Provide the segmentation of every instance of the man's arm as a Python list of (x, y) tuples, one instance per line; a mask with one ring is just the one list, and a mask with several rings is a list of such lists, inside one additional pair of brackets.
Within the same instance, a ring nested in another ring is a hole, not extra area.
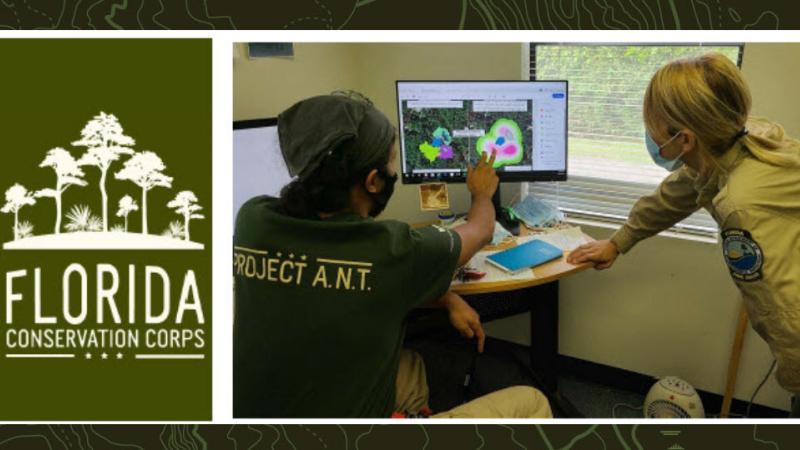
[(484, 151), (476, 167), (468, 167), (467, 186), (472, 196), (472, 204), (467, 217), (467, 223), (453, 229), (461, 237), (461, 250), (458, 261), (459, 266), (463, 265), (483, 247), (491, 241), (493, 235), (495, 223), (495, 211), (491, 199), (497, 188), (499, 180), (493, 167), (495, 156), (494, 152), (487, 161), (487, 155)]
[(485, 338), (485, 334), (481, 324), (479, 315), (461, 296), (449, 290), (448, 292), (440, 298), (422, 306), (432, 308), (442, 308), (447, 309), (450, 322), (455, 329), (464, 337), (470, 339), (474, 337), (477, 339), (477, 348), (479, 353), (483, 353)]

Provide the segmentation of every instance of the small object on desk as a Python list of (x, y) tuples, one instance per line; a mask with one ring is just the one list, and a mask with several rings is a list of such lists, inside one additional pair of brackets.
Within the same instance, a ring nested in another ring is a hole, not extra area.
[(520, 221), (514, 212), (510, 207), (500, 207), (496, 214), (498, 224), (500, 224), (514, 235), (519, 235), (519, 231)]
[(453, 285), (490, 283), (494, 282), (531, 280), (535, 278), (533, 270), (523, 271), (515, 274), (511, 274), (496, 267), (486, 261), (487, 257), (499, 251), (480, 251), (464, 266), (486, 275), (476, 280), (461, 279), (457, 272), (452, 283)]
[(495, 226), (492, 240), (491, 245), (497, 245), (513, 237), (512, 233), (507, 230), (498, 222), (496, 222)]
[(477, 269), (477, 268), (465, 266), (458, 270), (456, 274), (456, 278), (462, 282), (479, 280), (485, 277), (488, 274)]
[(564, 220), (564, 217), (560, 210), (530, 194), (519, 202), (509, 208), (509, 211), (514, 214), (515, 218), (521, 221), (530, 228), (541, 228), (550, 227)]
[(456, 220), (456, 216), (453, 212), (449, 210), (441, 211), (437, 216), (439, 221), (439, 225), (445, 227), (449, 227), (454, 224)]
[(429, 211), (449, 209), (449, 197), (446, 183), (425, 183), (419, 185), (420, 201), (421, 209), (424, 211)]
[(525, 243), (497, 253), (487, 257), (488, 262), (510, 273), (516, 273), (534, 267), (562, 256), (563, 252), (561, 249), (538, 239), (535, 239)]
[[(514, 235), (506, 229), (498, 222), (496, 221), (492, 240), (490, 245), (497, 245), (501, 244), (514, 237)], [(456, 220), (448, 225), (447, 226), (448, 228), (452, 228), (466, 223), (466, 217), (461, 217)]]

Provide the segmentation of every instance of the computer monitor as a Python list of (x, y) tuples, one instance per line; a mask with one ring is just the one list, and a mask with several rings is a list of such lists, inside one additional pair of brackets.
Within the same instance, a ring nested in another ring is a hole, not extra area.
[(266, 195), (277, 197), (283, 187), (292, 180), (280, 149), (277, 128), (277, 119), (271, 118), (233, 122), (233, 213), (234, 221), (239, 209), (246, 201), (255, 196)]
[(396, 82), (402, 179), (404, 183), (418, 183), (438, 181), (451, 182), (464, 182), (468, 163), (473, 165), (484, 151), (497, 151), (495, 167), (501, 181), (565, 181), (567, 176), (567, 81), (401, 81)]

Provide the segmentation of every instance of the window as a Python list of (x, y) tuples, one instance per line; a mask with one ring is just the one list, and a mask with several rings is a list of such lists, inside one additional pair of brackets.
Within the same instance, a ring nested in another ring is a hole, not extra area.
[[(561, 183), (533, 183), (528, 186), (529, 191), (556, 204), (570, 217), (623, 223), (636, 199), (652, 192), (668, 173), (653, 163), (645, 148), (642, 115), (643, 95), (653, 73), (664, 64), (674, 59), (699, 55), (714, 51), (722, 53), (738, 64), (741, 59), (742, 45), (725, 45), (673, 44), (655, 45), (530, 44), (530, 80), (569, 80), (568, 167), (569, 181)], [(717, 226), (708, 213), (701, 210), (674, 227), (671, 231), (710, 237), (716, 234)]]

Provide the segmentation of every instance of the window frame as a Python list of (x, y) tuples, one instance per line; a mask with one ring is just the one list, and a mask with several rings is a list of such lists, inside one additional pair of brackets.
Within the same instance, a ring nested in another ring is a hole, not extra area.
[[(620, 46), (697, 47), (738, 47), (736, 65), (741, 70), (744, 54), (745, 42), (669, 42), (665, 43), (649, 42), (642, 43), (633, 42), (530, 42), (522, 46), (522, 77), (536, 82), (536, 51), (539, 46), (594, 46), (599, 47)], [(706, 242), (718, 243), (719, 233), (719, 226), (705, 209), (701, 208), (686, 219), (661, 232), (663, 236)], [(604, 185), (610, 188), (621, 189), (642, 196), (652, 194), (658, 185), (602, 178), (572, 175), (567, 173), (567, 181), (547, 183), (554, 186), (556, 201), (559, 196), (560, 187), (564, 186), (568, 192), (572, 186), (591, 185), (591, 184)], [(573, 208), (556, 205), (564, 214), (568, 222), (591, 225), (615, 229), (624, 224), (634, 201), (626, 214), (610, 214), (593, 211), (589, 208)], [(586, 206), (597, 200), (590, 194), (568, 196), (576, 202), (583, 201)], [(538, 184), (541, 188), (542, 184), (523, 183), (522, 195), (535, 191)], [(597, 189), (598, 196), (601, 191)], [(567, 144), (569, 146), (569, 134)]]

